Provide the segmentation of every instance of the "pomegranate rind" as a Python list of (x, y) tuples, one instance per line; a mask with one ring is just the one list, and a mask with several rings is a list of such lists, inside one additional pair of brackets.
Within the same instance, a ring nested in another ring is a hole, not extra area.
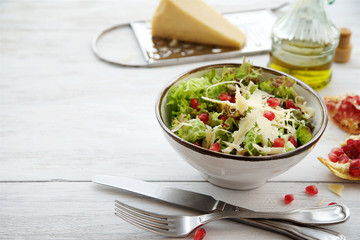
[[(351, 176), (348, 171), (348, 167), (347, 169), (341, 168), (338, 167), (344, 164), (333, 163), (331, 160), (322, 158), (323, 157), (318, 157), (318, 160), (322, 163), (327, 167), (328, 167), (331, 172), (338, 177), (343, 179), (356, 181), (360, 181), (360, 176), (358, 177)], [(360, 139), (360, 135), (352, 135), (343, 142), (340, 146), (342, 146), (346, 145), (346, 141), (350, 139), (356, 140)]]
[(327, 167), (328, 167), (331, 172), (338, 177), (343, 179), (356, 181), (360, 181), (360, 176), (358, 177), (354, 177), (350, 175), (349, 174), (347, 171), (345, 172), (340, 171), (338, 168), (335, 167), (337, 166), (328, 159), (325, 159), (321, 157), (318, 157), (318, 160), (322, 163)]
[(360, 134), (360, 129), (358, 126), (359, 123), (352, 122), (352, 121), (348, 119), (344, 119), (340, 122), (333, 117), (337, 114), (337, 109), (333, 110), (329, 109), (328, 105), (330, 101), (331, 102), (336, 102), (337, 104), (348, 96), (355, 96), (355, 94), (346, 94), (348, 95), (336, 96), (325, 96), (324, 99), (325, 103), (328, 108), (329, 115), (331, 120), (342, 130), (348, 133), (353, 134)]

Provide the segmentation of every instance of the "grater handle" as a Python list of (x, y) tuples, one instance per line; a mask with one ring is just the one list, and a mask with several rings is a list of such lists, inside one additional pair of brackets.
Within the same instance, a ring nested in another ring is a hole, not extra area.
[(126, 27), (130, 27), (130, 23), (124, 23), (122, 24), (118, 24), (111, 27), (105, 29), (100, 32), (96, 35), (94, 37), (92, 41), (92, 50), (96, 57), (101, 60), (107, 63), (125, 67), (147, 67), (150, 65), (148, 64), (133, 64), (125, 63), (117, 61), (111, 60), (102, 55), (101, 54), (98, 47), (98, 43), (103, 36), (117, 29)]

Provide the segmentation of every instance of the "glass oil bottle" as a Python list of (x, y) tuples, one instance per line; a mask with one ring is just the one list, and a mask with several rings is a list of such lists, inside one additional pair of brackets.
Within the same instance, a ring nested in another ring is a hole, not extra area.
[(281, 18), (276, 21), (272, 29), (272, 49), (270, 55), (269, 67), (289, 74), (301, 80), (316, 90), (323, 88), (329, 83), (332, 75), (332, 63), (335, 51), (338, 44), (340, 35), (339, 31), (327, 16), (325, 6), (325, 0), (295, 0), (292, 4), (288, 12)]

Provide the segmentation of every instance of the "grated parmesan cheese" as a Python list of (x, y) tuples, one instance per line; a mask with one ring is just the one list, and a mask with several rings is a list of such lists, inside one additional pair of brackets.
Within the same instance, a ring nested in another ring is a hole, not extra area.
[[(305, 120), (297, 120), (292, 109), (285, 109), (279, 106), (275, 108), (268, 106), (267, 99), (273, 96), (268, 93), (257, 88), (251, 95), (250, 90), (255, 83), (251, 82), (246, 86), (241, 83), (243, 82), (230, 81), (214, 84), (206, 89), (206, 94), (201, 98), (207, 101), (219, 104), (223, 106), (228, 106), (230, 111), (234, 113), (237, 111), (242, 115), (247, 115), (239, 121), (238, 130), (233, 133), (233, 142), (223, 142), (228, 146), (221, 151), (228, 154), (235, 149), (238, 154), (244, 150), (241, 146), (245, 138), (246, 133), (253, 128), (262, 136), (262, 147), (254, 143), (254, 147), (260, 151), (267, 154), (274, 154), (286, 152), (284, 148), (276, 148), (268, 147), (268, 142), (274, 142), (275, 139), (279, 137), (283, 137), (287, 139), (291, 136), (297, 135), (295, 125), (300, 124), (305, 125)], [(236, 86), (230, 85), (232, 90), (235, 90), (235, 103), (208, 98), (208, 90), (212, 87), (222, 84), (232, 84), (237, 82)], [(306, 120), (314, 116), (314, 109), (306, 106), (306, 103), (302, 97), (298, 96), (294, 99), (296, 104), (302, 111)], [(215, 140), (215, 133), (209, 128), (206, 132), (206, 137), (203, 143), (203, 147), (207, 148), (213, 144)], [(270, 111), (275, 114), (275, 118), (271, 121), (263, 116), (265, 111)], [(280, 129), (287, 129), (287, 134), (283, 135), (280, 131)]]
[(328, 184), (328, 186), (329, 190), (336, 194), (337, 195), (341, 197), (342, 197), (342, 190), (344, 189), (344, 185), (338, 184)]

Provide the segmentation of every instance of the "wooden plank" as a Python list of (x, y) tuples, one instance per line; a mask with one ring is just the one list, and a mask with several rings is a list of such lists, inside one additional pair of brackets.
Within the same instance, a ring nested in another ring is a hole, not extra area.
[[(68, 180), (89, 180), (92, 175), (102, 173), (117, 175), (128, 175), (151, 180), (166, 180), (170, 177), (175, 180), (202, 181), (200, 174), (184, 162), (167, 143), (163, 137), (154, 115), (154, 104), (157, 94), (164, 85), (176, 76), (192, 68), (206, 64), (222, 62), (241, 62), (241, 58), (230, 59), (152, 69), (128, 69), (111, 66), (98, 61), (90, 51), (89, 43), (96, 32), (112, 24), (143, 18), (149, 19), (157, 2), (139, 0), (128, 5), (121, 2), (107, 1), (100, 3), (93, 1), (18, 1), (2, 1), (0, 19), (1, 23), (0, 54), (1, 67), (0, 132), (0, 157), (2, 164), (0, 171), (0, 180), (6, 181), (45, 180), (59, 179)], [(298, 165), (285, 174), (274, 179), (278, 181), (342, 181), (333, 176), (316, 160), (316, 156), (326, 156), (336, 138), (341, 139), (343, 134), (331, 125), (313, 152)], [(332, 84), (320, 92), (321, 95), (343, 93), (352, 89), (360, 74), (356, 61), (352, 61), (347, 64), (335, 64)], [(268, 63), (268, 55), (248, 57), (254, 64), (264, 66)], [(342, 24), (349, 24), (356, 15), (345, 18), (334, 15), (334, 8), (329, 8), (334, 18)], [(234, 9), (235, 2), (221, 3), (209, 1), (225, 11)], [(348, 5), (336, 2), (336, 9), (344, 9)], [(360, 56), (355, 52), (353, 56), (354, 60)], [(154, 177), (153, 169), (160, 169)], [(132, 11), (134, 6), (145, 6)], [(353, 38), (355, 45), (359, 38)]]
[[(0, 183), (0, 239), (167, 239), (135, 227), (118, 218), (113, 215), (113, 200), (117, 199), (137, 207), (166, 214), (184, 214), (195, 215), (195, 211), (182, 209), (147, 198), (86, 182), (48, 182), (20, 183)], [(360, 235), (360, 231), (357, 225), (360, 220), (360, 208), (357, 202), (359, 194), (356, 184), (345, 184), (342, 198), (335, 195), (328, 190), (326, 184), (317, 184), (320, 193), (315, 196), (310, 196), (304, 193), (305, 183), (269, 183), (257, 189), (249, 191), (235, 191), (219, 188), (207, 183), (160, 182), (161, 185), (176, 187), (212, 195), (217, 198), (255, 210), (262, 211), (288, 210), (300, 207), (317, 207), (322, 200), (324, 205), (334, 201), (348, 205), (352, 213), (351, 217), (346, 223), (325, 227), (341, 232), (346, 235), (348, 240), (354, 240)], [(217, 221), (205, 226), (207, 233), (206, 239), (286, 239), (288, 238), (267, 231), (229, 221)], [(287, 192), (295, 195), (295, 201), (289, 205), (284, 204), (282, 198)], [(192, 239), (191, 236), (185, 239)]]

